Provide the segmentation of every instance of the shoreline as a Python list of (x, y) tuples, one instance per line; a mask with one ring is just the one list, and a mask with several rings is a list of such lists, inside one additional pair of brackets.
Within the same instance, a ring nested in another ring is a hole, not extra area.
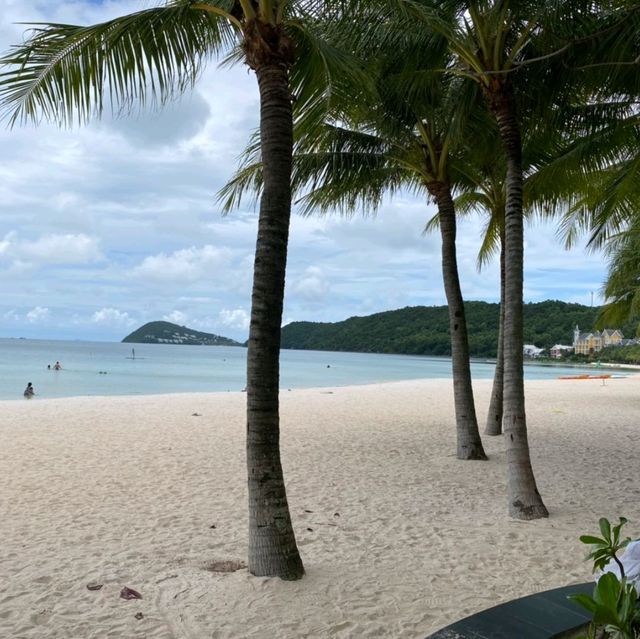
[[(557, 586), (591, 580), (579, 535), (597, 533), (598, 517), (628, 517), (627, 535), (640, 536), (640, 490), (635, 479), (640, 443), (637, 421), (640, 398), (637, 376), (568, 384), (546, 379), (525, 381), (530, 449), (539, 489), (551, 515), (549, 519), (525, 523), (507, 518), (505, 453), (502, 437), (483, 438), (489, 462), (463, 462), (456, 460), (451, 380), (405, 380), (378, 384), (293, 390), (281, 394), (281, 450), (294, 529), (307, 574), (299, 583), (252, 577), (245, 568), (228, 574), (212, 571), (215, 561), (246, 561), (245, 393), (235, 392), (63, 398), (28, 402), (2, 401), (0, 465), (5, 469), (0, 531), (4, 543), (6, 579), (0, 580), (0, 635), (27, 639), (43, 636), (58, 638), (194, 639), (368, 637), (423, 637), (459, 618), (510, 599)], [(491, 380), (474, 381), (478, 416), (482, 432), (491, 389)], [(124, 585), (141, 592), (143, 600), (126, 601), (118, 596)], [(86, 589), (90, 581), (104, 584), (99, 592)]]
[[(38, 393), (27, 400), (20, 392), (17, 397), (5, 398), (0, 398), (0, 404), (7, 402), (18, 403), (27, 401), (32, 402), (60, 401), (84, 398), (99, 400), (114, 398), (130, 398), (186, 396), (190, 395), (217, 396), (224, 396), (237, 394), (245, 395), (246, 389), (238, 390), (226, 389), (228, 390), (194, 391), (176, 391), (155, 393), (101, 394), (89, 394), (47, 397)], [(290, 392), (317, 391), (339, 389), (354, 389), (372, 386), (381, 386), (406, 383), (439, 382), (453, 384), (453, 377), (423, 377), (421, 378), (413, 378), (376, 381), (366, 381), (341, 385), (286, 387), (281, 387), (279, 390), (281, 397)], [(629, 370), (628, 374), (624, 375), (621, 379), (640, 376), (640, 366), (630, 365), (620, 365), (610, 369), (615, 370)], [(556, 368), (575, 369), (585, 370), (585, 374), (592, 374), (596, 371), (609, 368), (604, 366), (596, 367), (560, 365)], [(527, 379), (525, 375), (525, 385), (541, 381), (552, 382), (568, 379), (560, 377)], [(492, 384), (493, 378), (472, 378), (473, 385)], [(539, 368), (554, 368), (556, 365), (530, 364), (525, 363), (525, 367), (530, 366), (535, 366)]]

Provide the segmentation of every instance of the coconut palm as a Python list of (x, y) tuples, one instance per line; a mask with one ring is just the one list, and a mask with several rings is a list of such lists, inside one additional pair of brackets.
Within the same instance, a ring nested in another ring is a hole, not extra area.
[[(519, 100), (518, 118), (524, 141), (521, 145), (521, 154), (524, 158), (523, 181), (523, 210), (525, 214), (537, 213), (545, 217), (558, 216), (566, 210), (562, 224), (568, 247), (572, 244), (581, 228), (590, 227), (593, 231), (591, 242), (594, 247), (601, 243), (611, 229), (619, 229), (621, 220), (629, 220), (628, 212), (639, 202), (640, 189), (630, 187), (638, 184), (636, 177), (640, 163), (620, 162), (621, 158), (629, 159), (629, 149), (638, 146), (633, 139), (637, 140), (635, 104), (640, 86), (637, 75), (629, 70), (629, 51), (637, 53), (634, 45), (612, 46), (626, 40), (624, 33), (637, 34), (639, 6), (622, 2), (613, 4), (606, 9), (596, 3), (586, 8), (569, 3), (537, 2), (524, 7), (527, 12), (537, 9), (535, 20), (540, 42), (530, 36), (520, 43), (532, 48), (534, 53), (512, 51), (523, 65), (532, 65), (524, 86), (544, 85), (548, 89), (550, 76), (556, 80), (545, 100)], [(487, 434), (498, 415), (495, 383), (487, 427)], [(492, 12), (490, 7), (482, 17), (473, 18), (475, 29), (480, 33), (484, 19)], [(504, 220), (505, 202), (499, 204), (499, 216)], [(542, 63), (546, 57), (558, 64), (547, 67)], [(623, 73), (610, 72), (618, 63), (623, 67)], [(495, 232), (488, 235), (485, 239), (498, 236)]]
[[(451, 342), (457, 441), (457, 458), (462, 459), (486, 459), (478, 429), (471, 380), (465, 312), (458, 274), (456, 251), (456, 219), (452, 191), (465, 174), (460, 164), (470, 112), (478, 107), (477, 91), (470, 83), (452, 77), (421, 75), (421, 57), (407, 35), (404, 49), (377, 55), (375, 59), (375, 94), (361, 92), (355, 87), (348, 104), (341, 105), (342, 125), (329, 124), (297, 139), (292, 182), (296, 190), (304, 194), (300, 201), (303, 213), (325, 213), (336, 209), (349, 215), (359, 210), (366, 214), (377, 211), (384, 194), (393, 193), (404, 186), (432, 198), (436, 202), (442, 241), (442, 270), (448, 306)], [(222, 192), (228, 208), (235, 206), (247, 190), (262, 188), (259, 158), (255, 147), (248, 150), (244, 167)], [(403, 51), (411, 51), (410, 65)], [(425, 50), (425, 55), (433, 57), (433, 50)]]
[(603, 291), (606, 302), (601, 311), (597, 322), (599, 326), (624, 323), (640, 317), (640, 221), (636, 220), (634, 224), (616, 237), (610, 239), (607, 245), (607, 251), (609, 258), (608, 276)]
[(193, 86), (203, 65), (211, 58), (227, 53), (231, 59), (242, 60), (257, 76), (260, 99), (260, 142), (264, 168), (264, 192), (261, 200), (255, 258), (247, 371), (247, 458), (249, 497), (249, 570), (256, 575), (269, 575), (298, 580), (304, 573), (290, 518), (279, 451), (279, 349), (291, 200), (290, 180), (292, 145), (292, 93), (296, 95), (298, 109), (319, 112), (324, 100), (341, 91), (334, 70), (357, 73), (347, 58), (318, 40), (312, 27), (326, 7), (317, 0), (170, 0), (159, 6), (90, 26), (36, 24), (25, 42), (13, 48), (0, 62), (10, 67), (0, 77), (0, 101), (10, 122), (49, 119), (64, 123), (83, 122), (103, 111), (105, 103), (126, 108), (149, 102), (162, 104)]
[(473, 80), (481, 90), (488, 109), (496, 122), (506, 165), (504, 321), (503, 342), (505, 367), (504, 390), (504, 410), (508, 471), (509, 513), (515, 518), (532, 519), (549, 515), (537, 489), (530, 459), (525, 414), (523, 368), (523, 320), (522, 297), (523, 285), (522, 144), (517, 108), (520, 88), (526, 84), (526, 65), (532, 62), (535, 41), (540, 38), (540, 25), (551, 11), (548, 3), (538, 2), (509, 3), (505, 0), (479, 1), (387, 0), (386, 4), (410, 28), (439, 33), (447, 42), (454, 61), (446, 70)]
[[(486, 266), (497, 253), (499, 257), (500, 290), (499, 323), (496, 361), (490, 401), (484, 433), (490, 436), (502, 435), (504, 384), (504, 353), (503, 344), (504, 322), (504, 275), (505, 271), (504, 234), (505, 196), (503, 163), (498, 159), (487, 156), (481, 161), (475, 161), (469, 165), (467, 173), (472, 188), (460, 194), (455, 200), (456, 209), (461, 216), (477, 211), (485, 214), (486, 220), (482, 243), (478, 253), (477, 265), (479, 270)], [(435, 217), (432, 222), (436, 223)]]
[[(506, 166), (505, 203), (504, 360), (504, 429), (507, 448), (509, 511), (512, 516), (522, 519), (532, 519), (549, 515), (537, 489), (530, 459), (525, 411), (523, 369), (523, 207), (522, 112), (528, 108), (544, 118), (552, 114), (551, 105), (558, 101), (557, 91), (565, 101), (568, 95), (563, 53), (601, 39), (609, 41), (613, 31), (617, 37), (627, 28), (627, 40), (635, 41), (637, 34), (624, 20), (637, 9), (624, 2), (609, 4), (536, 0), (514, 3), (503, 0), (432, 1), (428, 0), (387, 0), (387, 5), (415, 29), (421, 26), (427, 32), (434, 31), (446, 38), (456, 62), (446, 70), (473, 79), (480, 87), (487, 105), (497, 125)], [(629, 44), (621, 47), (629, 51)]]

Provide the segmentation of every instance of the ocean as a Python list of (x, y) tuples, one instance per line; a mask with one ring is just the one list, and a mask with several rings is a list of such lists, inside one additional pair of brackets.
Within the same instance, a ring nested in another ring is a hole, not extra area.
[[(70, 341), (51, 341), (27, 339), (0, 339), (0, 400), (23, 399), (23, 391), (29, 381), (33, 383), (37, 398), (84, 396), (161, 394), (168, 393), (241, 391), (246, 385), (246, 349), (242, 347), (199, 346)], [(281, 388), (326, 387), (425, 378), (451, 378), (451, 362), (449, 358), (437, 357), (294, 350), (282, 350), (281, 355)], [(579, 369), (553, 366), (527, 365), (524, 370), (526, 379), (543, 379), (584, 372)], [(472, 374), (475, 379), (493, 378), (494, 364), (483, 361), (472, 362)], [(63, 368), (58, 371), (53, 369), (57, 360)]]

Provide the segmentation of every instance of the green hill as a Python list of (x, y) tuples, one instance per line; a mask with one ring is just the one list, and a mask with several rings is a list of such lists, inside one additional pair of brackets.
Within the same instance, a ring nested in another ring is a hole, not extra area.
[(241, 346), (239, 342), (231, 339), (213, 334), (205, 333), (164, 321), (148, 322), (124, 338), (121, 342), (140, 343), (157, 343), (176, 344), (199, 345), (208, 345)]
[[(450, 347), (447, 306), (426, 307), (418, 306), (379, 313), (364, 317), (354, 317), (335, 323), (294, 322), (282, 328), (282, 347), (292, 349), (326, 350), (364, 352), (435, 355), (450, 355)], [(571, 345), (573, 341), (573, 333), (576, 323), (583, 330), (592, 330), (599, 308), (558, 301), (524, 304), (524, 342), (544, 348), (548, 348), (558, 343)], [(478, 357), (495, 357), (498, 334), (499, 304), (479, 302), (465, 303), (471, 355)], [(635, 335), (635, 325), (620, 327), (625, 335), (631, 337)]]

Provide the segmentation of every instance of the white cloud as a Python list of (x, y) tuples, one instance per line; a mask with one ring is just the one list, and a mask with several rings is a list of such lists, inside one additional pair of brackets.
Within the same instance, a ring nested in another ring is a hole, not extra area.
[(248, 330), (250, 322), (250, 316), (244, 309), (235, 309), (231, 310), (227, 309), (223, 309), (219, 314), (219, 319), (222, 325), (233, 328), (244, 330)]
[(26, 315), (26, 320), (30, 323), (38, 323), (42, 322), (46, 320), (50, 317), (50, 313), (49, 309), (45, 307), (38, 306), (29, 311)]
[(98, 260), (102, 257), (99, 248), (99, 243), (96, 239), (84, 234), (50, 234), (44, 235), (35, 240), (22, 240), (14, 230), (6, 235), (0, 243), (0, 257), (13, 261), (13, 263), (28, 262), (41, 265), (62, 264), (84, 264)]
[(15, 237), (15, 232), (10, 232), (5, 235), (4, 239), (0, 241), (0, 256), (8, 253), (11, 246), (11, 244)]
[(306, 300), (315, 301), (321, 301), (325, 296), (329, 289), (329, 285), (325, 278), (323, 271), (319, 267), (311, 266), (306, 269), (302, 277), (293, 283), (292, 290)]
[[(0, 127), (0, 267), (3, 276), (0, 303), (0, 334), (16, 335), (17, 315), (22, 319), (20, 334), (45, 338), (121, 339), (123, 330), (116, 322), (152, 320), (164, 317), (241, 340), (246, 339), (257, 213), (250, 205), (223, 218), (214, 194), (232, 175), (238, 158), (259, 120), (256, 78), (242, 65), (222, 70), (212, 61), (191, 93), (162, 113), (144, 111), (114, 121), (110, 116), (70, 130), (45, 123), (37, 126)], [(386, 198), (376, 218), (293, 217), (290, 238), (287, 275), (286, 318), (332, 321), (408, 305), (445, 303), (440, 267), (440, 239), (437, 233), (422, 237), (422, 229), (435, 210), (425, 197), (400, 192), (393, 200)], [(550, 226), (526, 229), (526, 299), (553, 298), (588, 302), (604, 277), (605, 265), (599, 256), (563, 251)], [(160, 0), (0, 0), (0, 51), (22, 41), (26, 23), (44, 21), (87, 25), (164, 2)], [(460, 223), (458, 237), (460, 273), (464, 296), (470, 299), (498, 300), (497, 263), (479, 275), (474, 266), (483, 224), (473, 217)], [(39, 324), (24, 320), (26, 312), (37, 305), (51, 309), (51, 317)]]
[(164, 315), (162, 319), (169, 322), (185, 326), (188, 322), (188, 315), (181, 311), (177, 310), (173, 310), (170, 314)]
[(187, 283), (196, 282), (212, 275), (229, 265), (231, 260), (231, 251), (227, 249), (219, 249), (210, 245), (199, 248), (193, 247), (176, 251), (170, 254), (161, 253), (157, 255), (146, 257), (141, 264), (134, 269), (135, 277), (162, 282)]
[(91, 321), (96, 324), (103, 324), (109, 326), (128, 327), (133, 325), (134, 321), (127, 312), (123, 312), (114, 308), (105, 307), (95, 312), (92, 316)]

